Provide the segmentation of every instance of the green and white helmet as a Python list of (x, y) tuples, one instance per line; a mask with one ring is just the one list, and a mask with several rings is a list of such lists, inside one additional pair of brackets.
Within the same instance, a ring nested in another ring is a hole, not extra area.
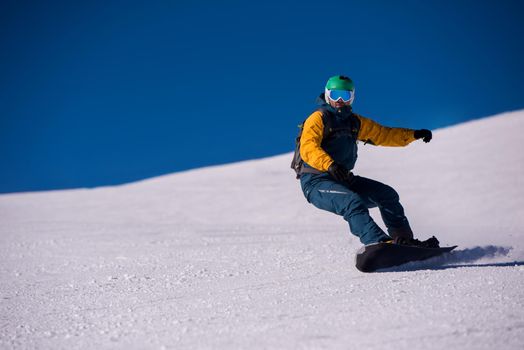
[(346, 104), (350, 105), (353, 103), (355, 90), (353, 81), (349, 78), (341, 75), (337, 75), (330, 78), (328, 80), (325, 87), (325, 99), (328, 104), (330, 101), (335, 101), (341, 98)]

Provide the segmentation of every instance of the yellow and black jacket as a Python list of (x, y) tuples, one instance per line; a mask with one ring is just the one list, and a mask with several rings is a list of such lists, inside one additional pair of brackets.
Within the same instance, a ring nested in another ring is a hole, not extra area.
[(349, 170), (353, 169), (357, 158), (357, 141), (363, 141), (372, 145), (400, 147), (405, 146), (414, 141), (414, 130), (402, 128), (392, 128), (383, 126), (367, 118), (352, 112), (350, 107), (337, 110), (326, 104), (309, 116), (305, 121), (300, 139), (300, 155), (304, 163), (305, 173), (309, 167), (319, 172), (325, 172), (334, 161), (340, 164)]

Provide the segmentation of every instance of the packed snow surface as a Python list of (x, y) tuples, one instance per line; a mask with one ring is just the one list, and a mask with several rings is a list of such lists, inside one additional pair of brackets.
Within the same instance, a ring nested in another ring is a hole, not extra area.
[[(397, 189), (417, 237), (424, 239), (436, 234), (442, 245), (460, 245), (451, 255), (372, 274), (363, 274), (354, 268), (354, 255), (360, 245), (340, 216), (318, 210), (306, 202), (289, 166), (291, 154), (174, 174), (118, 187), (0, 195), (0, 349), (421, 349), (524, 349), (524, 154), (522, 145), (524, 111), (518, 111), (435, 131), (432, 143), (416, 142), (405, 148), (382, 148), (360, 144), (360, 158), (354, 173), (390, 184)], [(377, 210), (371, 213), (381, 223)]]

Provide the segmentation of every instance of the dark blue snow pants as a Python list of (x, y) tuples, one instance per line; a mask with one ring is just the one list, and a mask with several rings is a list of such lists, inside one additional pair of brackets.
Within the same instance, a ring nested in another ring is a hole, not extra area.
[[(397, 193), (393, 188), (380, 182), (359, 176), (355, 176), (350, 189), (342, 183), (335, 181), (329, 174), (312, 174), (306, 173), (301, 176), (301, 186), (307, 200), (318, 208), (340, 215), (349, 223), (350, 231), (359, 238), (364, 245), (389, 240), (397, 236), (412, 237), (412, 232)], [(384, 222), (389, 232), (389, 236), (376, 224), (369, 214), (369, 208), (378, 207)]]

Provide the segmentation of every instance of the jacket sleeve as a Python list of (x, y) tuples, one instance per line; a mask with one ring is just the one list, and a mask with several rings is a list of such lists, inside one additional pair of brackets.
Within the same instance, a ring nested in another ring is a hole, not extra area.
[(320, 171), (326, 171), (333, 162), (333, 160), (321, 147), (323, 136), (324, 127), (321, 111), (316, 111), (307, 118), (304, 124), (300, 142), (300, 153), (302, 160), (312, 167)]
[(370, 119), (357, 115), (361, 122), (361, 126), (358, 135), (359, 140), (379, 146), (384, 146), (399, 147), (406, 146), (415, 140), (414, 135), (414, 130), (403, 128), (392, 128), (383, 126)]

